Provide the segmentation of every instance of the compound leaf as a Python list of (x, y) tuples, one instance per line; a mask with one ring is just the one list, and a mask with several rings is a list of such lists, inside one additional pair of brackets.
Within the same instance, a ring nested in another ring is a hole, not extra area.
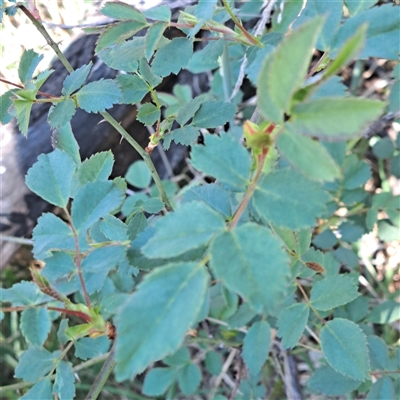
[(354, 280), (350, 276), (342, 275), (336, 275), (334, 276), (329, 276), (315, 284), (312, 289), (310, 299), (312, 306), (319, 310), (327, 311), (350, 302), (360, 295), (357, 290), (357, 286)]
[(180, 70), (186, 66), (193, 52), (193, 42), (186, 38), (175, 38), (169, 43), (157, 51), (152, 63), (152, 67), (153, 73), (162, 77), (168, 76), (172, 73), (177, 75)]
[(62, 94), (65, 96), (69, 96), (83, 85), (87, 78), (93, 65), (91, 61), (89, 64), (82, 66), (71, 73), (65, 78), (63, 85)]
[(204, 101), (201, 105), (198, 111), (194, 115), (191, 125), (201, 128), (214, 128), (223, 125), (227, 122), (233, 119), (235, 114), (236, 108), (234, 104), (220, 101)]
[(186, 263), (182, 264), (171, 264), (162, 268), (156, 269), (146, 276), (136, 291), (121, 308), (116, 318), (117, 338), (116, 361), (117, 359), (116, 376), (118, 381), (128, 379), (143, 371), (150, 363), (158, 360), (175, 351), (182, 342), (187, 331), (195, 320), (204, 300), (208, 282), (208, 274), (203, 266), (193, 263)]
[(205, 146), (201, 145), (192, 146), (191, 159), (192, 165), (197, 169), (218, 179), (221, 183), (226, 184), (237, 190), (243, 190), (248, 186), (251, 167), (251, 159), (246, 149), (242, 146), (232, 137), (227, 134), (221, 134), (220, 136), (214, 135), (205, 135)]
[(50, 331), (51, 327), (51, 321), (48, 310), (44, 308), (28, 308), (23, 311), (21, 315), (21, 319), (20, 324), (21, 331), (25, 338), (28, 342), (39, 347), (43, 345)]
[(221, 232), (225, 227), (225, 222), (222, 216), (203, 203), (196, 202), (184, 204), (177, 210), (159, 219), (154, 226), (156, 230), (155, 234), (151, 238), (142, 249), (143, 254), (150, 258), (156, 258), (171, 257), (179, 255), (189, 250), (198, 248), (207, 243), (211, 240), (213, 236)]
[(323, 98), (297, 104), (292, 108), (292, 121), (290, 125), (293, 131), (297, 133), (309, 136), (314, 136), (328, 140), (340, 140), (353, 138), (362, 134), (364, 129), (368, 124), (381, 115), (385, 103), (376, 100), (356, 98)]
[(121, 88), (123, 98), (119, 103), (128, 104), (135, 104), (141, 101), (144, 97), (149, 91), (148, 86), (145, 81), (136, 75), (132, 75), (126, 74), (128, 75), (118, 75), (117, 78), (119, 84)]
[(43, 154), (38, 157), (38, 161), (29, 169), (26, 178), (26, 183), (29, 189), (50, 203), (63, 208), (67, 205), (70, 195), (72, 179), (76, 166), (74, 162), (68, 154), (57, 149), (48, 154)]
[(179, 385), (184, 395), (188, 395), (193, 394), (201, 383), (202, 376), (200, 368), (195, 364), (191, 363), (186, 365), (178, 371), (178, 379)]
[(63, 151), (69, 155), (73, 159), (74, 163), (78, 166), (81, 164), (81, 160), (79, 150), (79, 146), (73, 133), (69, 122), (61, 127), (54, 130), (52, 137), (52, 143), (54, 148)]
[(153, 20), (158, 21), (170, 22), (171, 16), (171, 10), (168, 6), (164, 4), (164, 5), (157, 6), (144, 11), (143, 14), (144, 14), (146, 18)]
[(243, 349), (242, 356), (248, 368), (251, 375), (254, 376), (260, 371), (262, 366), (267, 360), (270, 347), (271, 337), (271, 328), (267, 321), (259, 321), (254, 323), (253, 323), (247, 333), (243, 342)]
[(359, 327), (351, 321), (340, 318), (337, 318), (326, 323), (322, 329), (320, 335), (322, 351), (327, 361), (333, 369), (343, 375), (351, 378), (355, 380), (363, 381), (369, 378), (369, 362), (367, 342), (365, 335)]
[(279, 314), (277, 325), (279, 328), (278, 332), (278, 336), (282, 338), (282, 345), (285, 349), (288, 348), (293, 348), (298, 342), (302, 335), (308, 320), (309, 312), (309, 308), (306, 304), (302, 303), (296, 303), (285, 309)]
[(287, 168), (264, 176), (259, 182), (253, 196), (252, 204), (260, 215), (268, 221), (279, 226), (283, 226), (294, 230), (314, 226), (316, 218), (320, 216), (325, 212), (326, 204), (330, 199), (329, 194), (320, 187), (317, 183), (310, 181), (291, 169)]
[(278, 239), (273, 236), (267, 229), (257, 225), (249, 223), (228, 232), (224, 232), (213, 241), (210, 248), (211, 260), (211, 266), (216, 275), (226, 287), (244, 297), (250, 304), (254, 310), (260, 313), (272, 311), (282, 297), (286, 289), (287, 280), (289, 273), (288, 259)]
[(119, 86), (115, 80), (107, 79), (101, 79), (101, 80), (87, 84), (75, 95), (80, 108), (84, 109), (87, 112), (91, 112), (95, 113), (104, 111), (120, 101), (122, 94)]

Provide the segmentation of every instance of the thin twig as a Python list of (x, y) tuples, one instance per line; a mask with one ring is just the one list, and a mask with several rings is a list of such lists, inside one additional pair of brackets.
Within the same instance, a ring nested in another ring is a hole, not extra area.
[(1, 234), (0, 237), (0, 241), (5, 241), (17, 243), (25, 245), (28, 245), (33, 246), (33, 240), (29, 239), (22, 238), (4, 235)]
[(223, 376), (229, 369), (238, 351), (237, 349), (231, 349), (231, 350), (224, 364), (220, 373), (216, 378), (213, 384), (210, 392), (208, 396), (208, 399), (213, 399), (216, 393), (218, 388), (220, 385), (223, 378)]
[(84, 400), (96, 400), (109, 377), (116, 364), (115, 356), (116, 348), (116, 343), (114, 342), (113, 346), (100, 372), (97, 376), (88, 394)]
[[(0, 78), (0, 82), (2, 82), (13, 86), (22, 89), (24, 89), (24, 86), (11, 82), (2, 78)], [(45, 97), (52, 98), (57, 98), (57, 96), (54, 96), (54, 95), (39, 91), (36, 93)]]
[(271, 16), (272, 10), (277, 0), (271, 0), (265, 5), (260, 19), (257, 23), (255, 27), (253, 35), (257, 37), (263, 33), (264, 28)]

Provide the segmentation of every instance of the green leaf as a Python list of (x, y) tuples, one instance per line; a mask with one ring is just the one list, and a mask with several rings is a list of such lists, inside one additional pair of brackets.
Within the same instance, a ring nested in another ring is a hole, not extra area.
[(72, 365), (70, 362), (60, 361), (57, 365), (56, 376), (54, 385), (53, 390), (54, 395), (57, 393), (60, 400), (64, 400), (73, 399), (75, 396), (75, 387), (74, 383), (75, 379), (74, 374), (72, 369)]
[(157, 51), (152, 63), (152, 67), (153, 73), (162, 77), (168, 76), (172, 73), (176, 75), (180, 70), (186, 66), (193, 52), (193, 42), (186, 38), (175, 38), (169, 43)]
[(310, 299), (312, 306), (319, 310), (327, 311), (350, 302), (360, 295), (357, 290), (357, 286), (353, 279), (345, 275), (339, 275), (335, 276), (330, 276), (314, 284), (311, 293)]
[(208, 371), (209, 372), (214, 376), (218, 376), (220, 373), (223, 367), (221, 354), (215, 351), (210, 351), (206, 353), (205, 361), (205, 365)]
[(278, 150), (294, 167), (300, 170), (307, 178), (321, 182), (326, 181), (332, 181), (340, 176), (340, 170), (326, 149), (318, 142), (309, 138), (294, 134), (290, 130), (285, 130), (283, 134), (280, 135), (277, 141)]
[(355, 15), (370, 8), (371, 7), (378, 1), (376, 0), (345, 0), (345, 3), (347, 8), (351, 14), (351, 15)]
[(178, 371), (178, 382), (183, 394), (188, 395), (192, 394), (196, 391), (199, 386), (201, 382), (202, 376), (200, 368), (195, 364), (190, 363), (182, 368)]
[(75, 102), (71, 99), (67, 99), (61, 103), (57, 103), (50, 108), (48, 117), (48, 121), (50, 125), (54, 130), (61, 127), (68, 123), (72, 118), (76, 110), (75, 106)]
[(191, 73), (196, 74), (210, 71), (219, 67), (218, 60), (221, 55), (222, 55), (224, 47), (224, 40), (215, 40), (208, 43), (204, 48), (199, 51), (195, 52), (186, 67)]
[(257, 225), (249, 223), (228, 232), (223, 233), (212, 242), (210, 250), (211, 254), (211, 266), (216, 275), (226, 287), (244, 297), (257, 312), (270, 312), (281, 299), (285, 292), (289, 273), (288, 260), (279, 240), (273, 236), (267, 229)]
[(43, 345), (50, 331), (51, 327), (51, 321), (48, 310), (44, 308), (28, 308), (22, 312), (21, 317), (20, 325), (21, 331), (25, 338), (28, 342), (39, 347)]
[(314, 221), (326, 211), (326, 204), (330, 199), (329, 194), (321, 188), (319, 184), (310, 181), (291, 169), (286, 168), (267, 175), (261, 178), (252, 198), (252, 204), (260, 215), (268, 221), (279, 226), (283, 226), (295, 230), (316, 225)]
[(36, 68), (44, 56), (37, 53), (31, 49), (23, 51), (25, 52), (22, 55), (18, 70), (18, 74), (20, 81), (24, 84), (32, 79), (33, 74)]
[(127, 20), (127, 19), (141, 22), (146, 23), (146, 19), (142, 13), (134, 7), (128, 4), (121, 2), (108, 2), (101, 8), (100, 12), (108, 17), (120, 20)]
[(82, 163), (78, 171), (78, 179), (80, 186), (90, 182), (103, 181), (107, 181), (112, 171), (114, 163), (114, 157), (111, 151), (100, 152), (93, 155)]
[(107, 352), (110, 346), (110, 340), (104, 336), (95, 338), (85, 337), (78, 340), (75, 344), (75, 356), (83, 360), (91, 359)]
[(387, 300), (382, 303), (375, 306), (367, 317), (367, 321), (372, 323), (379, 324), (387, 324), (391, 323), (395, 321), (399, 318), (400, 312), (400, 304), (395, 301), (391, 300)]
[(267, 360), (270, 347), (271, 337), (271, 328), (267, 321), (260, 321), (252, 324), (252, 325), (248, 331), (243, 342), (243, 347), (242, 356), (248, 368), (251, 375), (254, 376), (259, 372), (266, 361)]
[(68, 154), (60, 150), (56, 149), (52, 153), (40, 155), (37, 162), (29, 169), (26, 178), (26, 183), (29, 189), (50, 203), (63, 208), (67, 205), (70, 195), (72, 179), (76, 168), (75, 164)]
[(146, 60), (145, 58), (142, 58), (139, 63), (139, 71), (141, 78), (145, 80), (150, 86), (150, 87), (154, 88), (159, 85), (162, 81), (161, 77), (154, 74), (150, 66)]
[(170, 355), (169, 355), (163, 359), (163, 363), (171, 367), (180, 367), (190, 363), (190, 354), (188, 348), (184, 346), (181, 346), (177, 351)]
[(128, 379), (143, 371), (151, 363), (161, 359), (176, 350), (182, 342), (187, 331), (195, 320), (202, 305), (208, 283), (208, 274), (203, 266), (193, 263), (173, 264), (155, 270), (145, 276), (138, 289), (122, 307), (116, 317), (117, 339), (116, 361), (117, 359), (116, 376), (118, 381)]
[(15, 284), (10, 288), (6, 289), (0, 288), (0, 302), (10, 302), (14, 306), (31, 306), (43, 303), (52, 300), (52, 297), (48, 296), (41, 292), (37, 285), (32, 282), (21, 281), (23, 282)]
[(196, 186), (187, 191), (183, 195), (182, 200), (182, 204), (193, 201), (204, 201), (208, 205), (226, 217), (228, 217), (232, 215), (230, 193), (219, 185), (215, 183), (209, 184), (200, 186)]
[(161, 5), (153, 8), (148, 9), (143, 12), (146, 18), (153, 20), (158, 21), (170, 22), (171, 16), (171, 12), (170, 8), (166, 5)]
[(155, 214), (160, 212), (164, 207), (164, 205), (162, 201), (158, 198), (151, 198), (144, 202), (143, 206), (143, 210), (148, 213)]
[(235, 114), (236, 108), (234, 104), (220, 101), (206, 101), (201, 104), (200, 109), (196, 112), (193, 118), (191, 125), (201, 128), (212, 128), (220, 126), (233, 119)]
[(146, 34), (145, 43), (146, 44), (145, 55), (148, 62), (151, 58), (155, 50), (156, 50), (161, 38), (163, 37), (163, 34), (168, 25), (164, 22), (155, 22), (157, 23), (152, 24), (148, 30)]
[(57, 360), (57, 356), (59, 355), (59, 351), (52, 353), (43, 348), (38, 348), (33, 346), (29, 346), (28, 350), (25, 351), (20, 355), (19, 362), (15, 370), (15, 378), (20, 378), (27, 382), (35, 382), (41, 377), (47, 374), (52, 368), (54, 364)]
[(292, 108), (292, 121), (289, 125), (293, 132), (309, 136), (314, 136), (328, 140), (340, 140), (352, 138), (362, 135), (364, 129), (368, 124), (381, 115), (385, 103), (375, 100), (356, 98), (323, 98), (297, 104)]
[(309, 312), (309, 308), (306, 304), (302, 303), (296, 303), (285, 309), (280, 313), (278, 318), (277, 325), (279, 329), (278, 332), (278, 336), (282, 338), (282, 345), (284, 349), (292, 348), (297, 345), (298, 342), (302, 335), (308, 320)]
[(368, 341), (369, 351), (370, 356), (371, 368), (372, 371), (379, 370), (387, 370), (389, 366), (389, 352), (386, 343), (382, 339), (377, 336), (367, 336)]
[(336, 49), (341, 47), (344, 42), (358, 30), (361, 25), (366, 24), (368, 25), (366, 36), (366, 42), (359, 58), (364, 59), (371, 57), (385, 58), (391, 60), (398, 60), (398, 54), (399, 50), (398, 43), (398, 28), (400, 24), (400, 15), (391, 4), (385, 4), (379, 7), (374, 7), (369, 10), (360, 13), (353, 17), (349, 18), (341, 27), (337, 33), (332, 44), (333, 54)]
[(52, 143), (54, 148), (62, 151), (69, 155), (73, 159), (74, 163), (78, 166), (81, 164), (81, 160), (79, 150), (79, 146), (74, 136), (71, 128), (71, 124), (68, 123), (63, 126), (59, 128), (54, 130), (52, 137)]
[(74, 92), (80, 88), (85, 82), (88, 76), (93, 65), (91, 61), (90, 63), (82, 66), (71, 73), (64, 79), (62, 93), (65, 96), (70, 96)]
[[(189, 120), (189, 119), (193, 117), (199, 109), (204, 100), (202, 96), (198, 96), (182, 106), (179, 110), (177, 115), (176, 120), (181, 126), (185, 125)], [(224, 106), (228, 103), (223, 103)]]
[[(47, 378), (40, 381), (34, 385), (30, 389), (25, 395), (20, 398), (20, 400), (53, 400), (53, 397), (51, 389), (52, 383), (51, 384), (51, 379), (52, 378), (48, 377)], [(64, 399), (59, 399), (62, 400)]]
[[(315, 43), (323, 21), (320, 17), (308, 22), (304, 23), (300, 28), (283, 39), (264, 64), (259, 75), (257, 90), (258, 106), (261, 114), (268, 120), (279, 123), (282, 118), (283, 111), (288, 111), (290, 107), (292, 96), (301, 85), (307, 72)], [(275, 111), (267, 109), (272, 102)]]
[(220, 215), (203, 203), (197, 202), (184, 204), (173, 213), (168, 214), (157, 221), (154, 226), (156, 230), (155, 234), (146, 244), (142, 249), (143, 254), (150, 258), (161, 258), (177, 256), (189, 250), (198, 248), (208, 243), (211, 239), (225, 228), (225, 221)]
[(123, 98), (120, 102), (124, 104), (135, 104), (142, 101), (144, 97), (149, 91), (148, 85), (141, 78), (136, 75), (131, 75), (118, 75), (117, 80), (121, 88)]
[(142, 391), (144, 395), (149, 396), (161, 396), (166, 392), (168, 388), (173, 382), (175, 378), (176, 372), (173, 368), (152, 368), (146, 375), (144, 382)]
[(126, 181), (133, 186), (142, 189), (148, 188), (150, 184), (151, 180), (151, 174), (147, 166), (144, 161), (139, 160), (133, 163), (129, 168), (125, 176)]
[(87, 112), (91, 112), (95, 113), (99, 112), (103, 112), (108, 108), (112, 107), (112, 105), (118, 103), (122, 95), (119, 86), (115, 80), (107, 79), (101, 79), (101, 80), (87, 84), (75, 95), (80, 108), (84, 109)]
[(113, 182), (108, 181), (106, 182), (95, 182), (84, 185), (78, 192), (72, 204), (72, 219), (74, 226), (77, 231), (85, 231), (99, 219), (117, 208), (122, 204), (124, 197), (123, 193), (121, 191)]
[(366, 398), (368, 400), (384, 400), (393, 399), (396, 397), (394, 388), (392, 380), (388, 377), (382, 377), (377, 380), (373, 385), (370, 390)]
[(373, 147), (372, 150), (375, 156), (380, 159), (387, 159), (392, 157), (395, 151), (395, 148), (393, 143), (390, 138), (386, 137), (376, 142)]
[(343, 395), (347, 393), (356, 389), (361, 383), (360, 381), (354, 380), (344, 376), (328, 366), (324, 366), (314, 371), (311, 377), (307, 382), (307, 386), (319, 392), (329, 396), (338, 396)]
[(163, 145), (166, 150), (169, 149), (170, 144), (173, 139), (175, 143), (179, 143), (186, 146), (193, 145), (200, 134), (199, 130), (195, 127), (189, 125), (181, 128), (176, 129), (170, 132), (165, 136), (164, 135)]
[(111, 215), (106, 215), (100, 224), (100, 228), (103, 233), (109, 240), (114, 241), (124, 241), (128, 240), (127, 232), (128, 228), (126, 224), (119, 219)]
[(13, 104), (15, 109), (18, 125), (21, 132), (24, 136), (28, 136), (28, 131), (30, 115), (33, 103), (32, 101), (20, 100), (14, 100)]
[(10, 122), (13, 117), (9, 111), (10, 107), (13, 105), (12, 96), (16, 90), (15, 88), (4, 93), (0, 96), (0, 122), (5, 125), (6, 124)]
[(138, 68), (138, 61), (145, 57), (145, 37), (136, 37), (131, 40), (123, 42), (114, 46), (110, 48), (105, 49), (99, 53), (99, 57), (110, 67), (114, 69), (129, 72), (136, 72)]
[(325, 79), (336, 74), (340, 69), (346, 65), (356, 57), (364, 46), (367, 26), (365, 25), (361, 25), (354, 35), (349, 38), (340, 49), (334, 60), (327, 67), (324, 72), (324, 79)]
[(147, 126), (149, 125), (153, 125), (160, 117), (160, 110), (158, 107), (151, 103), (145, 103), (140, 107), (138, 112), (137, 115), (137, 119), (145, 125)]
[(367, 343), (366, 337), (360, 328), (353, 322), (340, 318), (336, 318), (326, 323), (322, 329), (320, 336), (322, 351), (327, 361), (333, 369), (343, 375), (356, 380), (364, 381), (369, 378), (369, 361)]
[(352, 155), (347, 156), (343, 164), (343, 186), (347, 189), (355, 189), (365, 184), (371, 176), (371, 167), (363, 160), (359, 160), (355, 154), (350, 154)]
[(246, 188), (249, 182), (251, 166), (251, 159), (246, 149), (237, 142), (233, 137), (224, 133), (219, 136), (215, 135), (205, 135), (205, 145), (197, 145), (192, 147), (191, 158), (192, 165), (197, 169), (216, 178), (222, 183), (228, 185), (236, 190), (242, 190)]
[(96, 54), (107, 48), (120, 43), (129, 38), (133, 36), (142, 29), (147, 26), (146, 21), (124, 21), (122, 22), (116, 23), (108, 25), (106, 29), (102, 33), (97, 41), (95, 50)]

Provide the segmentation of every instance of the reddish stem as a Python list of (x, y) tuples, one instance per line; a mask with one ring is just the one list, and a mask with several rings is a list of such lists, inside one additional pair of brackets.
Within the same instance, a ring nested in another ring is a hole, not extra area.
[[(16, 87), (21, 89), (25, 89), (24, 86), (11, 82), (2, 78), (0, 78), (0, 82), (2, 82)], [(56, 98), (58, 97), (44, 92), (38, 91), (37, 93), (45, 97), (52, 98)]]

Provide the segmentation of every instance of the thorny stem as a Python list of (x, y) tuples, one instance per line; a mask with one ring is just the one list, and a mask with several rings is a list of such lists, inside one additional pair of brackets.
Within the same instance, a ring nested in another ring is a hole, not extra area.
[(83, 276), (82, 268), (81, 263), (81, 256), (79, 242), (78, 234), (73, 224), (73, 222), (68, 210), (65, 207), (64, 210), (67, 216), (70, 223), (70, 226), (73, 233), (75, 245), (75, 263), (77, 270), (85, 301), (86, 304), (89, 309), (91, 308), (91, 304)]
[(226, 0), (222, 0), (222, 1), (227, 12), (228, 12), (236, 26), (241, 30), (244, 35), (249, 41), (251, 43), (255, 45), (257, 45), (257, 43), (254, 39), (252, 35), (246, 30), (236, 16), (235, 16), (228, 3)]
[(116, 364), (115, 356), (116, 348), (116, 343), (114, 342), (113, 346), (104, 364), (103, 365), (101, 370), (91, 388), (85, 400), (93, 400), (97, 399), (97, 398), (105, 384), (109, 376), (114, 368)]
[[(128, 142), (139, 154), (146, 164), (150, 171), (156, 186), (160, 193), (162, 199), (165, 204), (168, 211), (173, 211), (173, 208), (165, 191), (162, 185), (161, 180), (149, 155), (126, 131), (109, 113), (105, 112), (100, 113)], [(17, 5), (26, 15), (47, 41), (69, 73), (73, 73), (74, 69), (61, 51), (58, 46), (50, 36), (39, 19), (38, 21), (23, 4), (17, 2)]]
[(61, 51), (55, 41), (50, 36), (40, 20), (34, 17), (30, 11), (21, 3), (17, 3), (17, 5), (21, 10), (30, 20), (39, 31), (46, 40), (48, 44), (53, 50), (56, 54), (69, 73), (72, 73), (74, 70), (72, 66)]

